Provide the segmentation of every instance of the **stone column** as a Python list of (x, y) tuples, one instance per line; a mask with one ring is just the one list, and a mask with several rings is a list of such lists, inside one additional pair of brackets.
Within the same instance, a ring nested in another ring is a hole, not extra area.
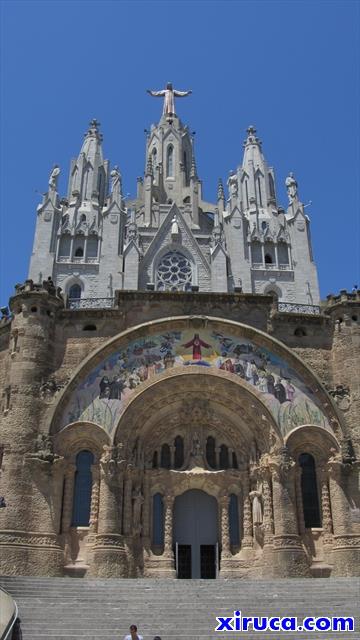
[(128, 473), (124, 481), (124, 494), (123, 517), (123, 532), (125, 536), (131, 535), (132, 529), (132, 476)]
[(220, 514), (221, 543), (221, 554), (222, 560), (231, 557), (230, 532), (229, 511), (229, 507), (230, 499), (228, 495), (224, 495), (219, 498)]
[(216, 465), (216, 469), (219, 469), (220, 467), (220, 447), (216, 446), (215, 449), (215, 455)]
[(73, 464), (68, 464), (65, 470), (64, 477), (64, 488), (63, 499), (62, 512), (61, 533), (66, 534), (69, 530), (71, 526), (73, 501), (74, 486), (76, 466)]
[(164, 495), (164, 548), (162, 556), (160, 556), (160, 562), (158, 563), (157, 576), (163, 578), (172, 578), (176, 577), (176, 574), (174, 566), (173, 541), (173, 518), (174, 498), (173, 494)]
[(324, 467), (319, 468), (319, 474), (321, 497), (322, 528), (323, 530), (323, 545), (326, 547), (332, 547), (333, 543), (333, 526), (331, 510), (330, 497), (328, 481), (328, 470)]
[(251, 502), (249, 494), (249, 480), (247, 477), (243, 483), (243, 538), (241, 542), (241, 549), (253, 549), (253, 530), (252, 511)]
[(164, 519), (164, 549), (163, 556), (173, 556), (173, 516), (174, 495), (168, 495), (164, 497), (164, 506), (165, 510)]
[(332, 576), (357, 576), (360, 563), (360, 535), (357, 535), (352, 532), (352, 522), (349, 502), (346, 493), (346, 488), (353, 465), (343, 463), (339, 454), (335, 454), (328, 462), (331, 509), (334, 535), (333, 558), (333, 567)]
[(144, 492), (144, 499), (142, 515), (142, 536), (144, 541), (144, 545), (150, 545), (150, 496), (149, 479), (148, 474), (145, 473), (143, 486)]
[(108, 460), (102, 459), (100, 463), (101, 467), (100, 472), (99, 510), (98, 525), (98, 532), (95, 537), (95, 543), (92, 560), (89, 572), (90, 576), (105, 577), (128, 577), (128, 568), (126, 551), (123, 537), (121, 534), (121, 522), (119, 516), (121, 509), (122, 496), (119, 490), (119, 469), (117, 464), (114, 459)]
[(298, 527), (300, 536), (305, 535), (305, 525), (303, 507), (302, 490), (302, 486), (301, 482), (302, 478), (302, 469), (300, 466), (295, 469), (296, 489), (296, 501), (298, 520)]
[(264, 546), (271, 545), (273, 544), (274, 530), (273, 505), (271, 487), (271, 476), (269, 472), (267, 472), (262, 474), (263, 498), (263, 519), (264, 541)]
[(305, 577), (310, 576), (309, 563), (298, 533), (295, 484), (295, 462), (289, 455), (287, 449), (283, 448), (280, 452), (268, 460), (272, 476), (274, 518), (275, 529), (274, 542), (274, 577)]
[(92, 465), (91, 469), (92, 477), (92, 484), (91, 501), (90, 512), (89, 533), (93, 535), (97, 532), (98, 528), (99, 505), (100, 489), (100, 471), (98, 465)]
[(170, 445), (170, 468), (173, 469), (175, 468), (175, 445)]

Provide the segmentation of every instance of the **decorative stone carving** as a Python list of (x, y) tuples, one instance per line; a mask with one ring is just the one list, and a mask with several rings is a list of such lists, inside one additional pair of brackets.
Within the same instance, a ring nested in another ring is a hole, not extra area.
[(120, 196), (121, 192), (121, 175), (118, 167), (116, 165), (111, 172), (110, 174), (111, 178), (111, 192), (115, 198), (116, 195), (116, 197)]
[(263, 522), (263, 510), (261, 498), (262, 498), (262, 493), (257, 490), (252, 490), (249, 495), (252, 505), (252, 514), (253, 524), (255, 527), (261, 525)]
[(205, 399), (198, 398), (184, 401), (180, 410), (180, 418), (183, 422), (187, 422), (193, 424), (201, 424), (210, 422), (212, 416), (212, 412), (210, 406), (209, 400)]
[(60, 548), (56, 534), (47, 533), (41, 534), (35, 534), (30, 532), (20, 531), (7, 531), (1, 534), (0, 539), (0, 546), (17, 545), (26, 546), (30, 547), (31, 546), (50, 547), (59, 551)]
[(273, 539), (274, 531), (274, 524), (273, 511), (272, 496), (270, 480), (270, 474), (266, 469), (262, 476), (263, 498), (263, 518), (264, 540), (264, 545), (271, 544)]
[(354, 450), (351, 439), (349, 438), (343, 438), (340, 443), (341, 450), (343, 462), (347, 464), (349, 464), (353, 463), (356, 459), (355, 453)]
[(124, 444), (120, 443), (116, 446), (103, 445), (103, 454), (100, 459), (100, 465), (104, 475), (105, 479), (109, 482), (114, 481), (117, 476), (117, 471), (125, 466), (126, 461), (122, 458), (123, 452), (123, 445)]
[(237, 176), (235, 172), (231, 171), (228, 178), (227, 183), (230, 198), (236, 198), (238, 194), (238, 181)]
[(351, 404), (351, 398), (350, 391), (349, 387), (341, 384), (337, 384), (333, 389), (329, 388), (327, 389), (329, 394), (333, 397), (336, 403), (341, 410), (345, 412), (350, 408)]
[(174, 495), (166, 495), (164, 499), (165, 514), (164, 523), (164, 555), (171, 557), (172, 553), (172, 547), (173, 525), (173, 513)]
[(65, 385), (65, 383), (61, 384), (56, 381), (55, 378), (49, 378), (48, 380), (43, 382), (40, 387), (40, 398), (48, 402), (52, 400), (54, 395)]
[(224, 557), (231, 557), (230, 536), (229, 508), (230, 499), (228, 495), (224, 495), (219, 498), (220, 509), (221, 531), (222, 555)]
[(90, 530), (92, 533), (97, 532), (98, 524), (99, 505), (100, 491), (100, 480), (99, 467), (96, 465), (92, 465), (92, 491), (91, 496), (90, 519), (89, 523), (90, 527)]
[(273, 476), (277, 481), (281, 482), (289, 477), (290, 473), (294, 470), (295, 466), (295, 461), (291, 457), (286, 447), (284, 447), (276, 454), (269, 458), (269, 467), (271, 470)]
[(57, 190), (57, 183), (60, 173), (60, 168), (58, 165), (54, 165), (49, 178), (49, 184), (50, 190), (54, 190), (53, 191)]
[(290, 206), (296, 200), (298, 200), (298, 184), (292, 172), (290, 172), (289, 176), (286, 178), (285, 183), (287, 190)]
[(144, 502), (144, 498), (141, 491), (141, 487), (137, 487), (133, 492), (132, 496), (133, 500), (133, 519), (132, 523), (133, 527), (133, 533), (139, 535), (140, 535), (142, 528), (141, 522), (142, 506)]
[(32, 453), (26, 453), (25, 456), (26, 459), (31, 459), (40, 460), (45, 462), (52, 463), (56, 460), (60, 459), (60, 456), (54, 453), (53, 444), (53, 440), (50, 435), (42, 434), (38, 434), (35, 443), (35, 451)]
[(331, 511), (330, 495), (329, 491), (327, 471), (325, 467), (321, 467), (319, 477), (320, 477), (321, 497), (322, 523), (323, 531), (323, 541), (325, 545), (331, 545), (333, 541), (333, 527)]

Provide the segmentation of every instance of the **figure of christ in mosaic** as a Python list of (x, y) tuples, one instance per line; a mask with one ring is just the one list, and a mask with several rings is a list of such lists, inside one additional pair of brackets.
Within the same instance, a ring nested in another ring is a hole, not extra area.
[(193, 347), (193, 360), (201, 360), (202, 358), (201, 347), (209, 349), (211, 348), (211, 345), (207, 343), (201, 339), (198, 333), (195, 333), (193, 339), (188, 342), (182, 345), (184, 348), (188, 348)]

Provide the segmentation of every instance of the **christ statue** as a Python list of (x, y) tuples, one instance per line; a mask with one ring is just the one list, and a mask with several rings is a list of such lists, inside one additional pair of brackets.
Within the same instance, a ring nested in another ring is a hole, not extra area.
[(163, 111), (163, 115), (167, 116), (171, 116), (175, 115), (175, 104), (174, 97), (185, 97), (191, 94), (192, 92), (191, 90), (187, 91), (181, 91), (173, 89), (172, 83), (167, 83), (166, 87), (167, 88), (159, 91), (147, 90), (150, 95), (154, 97), (164, 97)]

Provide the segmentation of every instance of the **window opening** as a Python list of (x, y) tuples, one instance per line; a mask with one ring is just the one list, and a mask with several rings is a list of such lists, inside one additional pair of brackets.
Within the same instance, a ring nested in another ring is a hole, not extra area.
[(69, 291), (69, 298), (72, 299), (80, 299), (81, 297), (81, 288), (79, 284), (75, 284), (73, 285), (72, 285)]
[(312, 454), (304, 453), (299, 456), (299, 463), (302, 470), (301, 481), (301, 486), (305, 527), (307, 528), (314, 527), (321, 527), (321, 522), (317, 484), (315, 462)]
[(88, 526), (90, 518), (91, 495), (92, 485), (92, 478), (91, 467), (94, 462), (94, 455), (89, 451), (84, 450), (84, 451), (79, 452), (76, 458), (76, 466), (74, 492), (72, 522), (72, 526)]
[(172, 145), (169, 145), (167, 149), (167, 159), (166, 166), (167, 170), (166, 173), (167, 177), (173, 177), (173, 163), (174, 149)]

